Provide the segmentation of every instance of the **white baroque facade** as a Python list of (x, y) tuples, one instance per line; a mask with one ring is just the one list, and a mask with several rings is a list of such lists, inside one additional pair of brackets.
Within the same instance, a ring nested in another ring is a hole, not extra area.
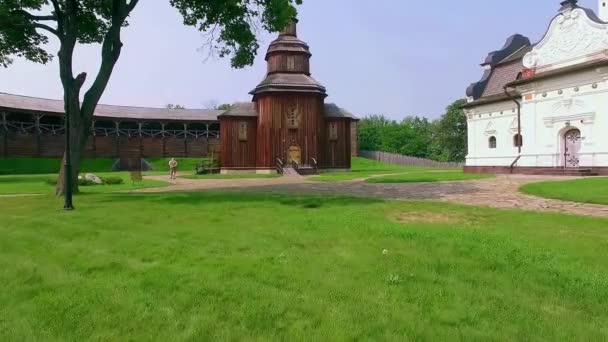
[(465, 112), (468, 118), (468, 146), (467, 167), (471, 169), (488, 167), (501, 168), (579, 168), (608, 169), (608, 23), (601, 19), (592, 11), (578, 6), (576, 1), (567, 1), (551, 23), (545, 37), (536, 45), (525, 43), (527, 39), (516, 42), (512, 39), (500, 51), (490, 54), (484, 65), (486, 72), (483, 79), (469, 88)]

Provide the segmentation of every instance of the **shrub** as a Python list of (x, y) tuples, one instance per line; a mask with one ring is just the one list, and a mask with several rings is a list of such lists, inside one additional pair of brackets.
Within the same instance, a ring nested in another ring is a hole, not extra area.
[(103, 177), (102, 180), (106, 185), (116, 185), (123, 184), (124, 182), (124, 180), (122, 178), (118, 177)]
[(79, 176), (78, 181), (79, 186), (92, 186), (96, 185), (95, 183), (89, 180), (82, 178), (80, 178)]

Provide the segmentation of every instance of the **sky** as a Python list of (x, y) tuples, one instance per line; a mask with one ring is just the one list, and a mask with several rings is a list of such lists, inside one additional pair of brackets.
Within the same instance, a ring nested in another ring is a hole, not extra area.
[[(298, 36), (310, 45), (312, 54), (311, 67), (312, 75), (328, 89), (328, 102), (334, 102), (358, 116), (382, 114), (397, 120), (409, 115), (424, 116), (433, 119), (438, 118), (449, 103), (463, 97), (467, 86), (480, 79), (482, 71), (479, 65), (489, 52), (501, 48), (507, 37), (515, 33), (526, 35), (535, 43), (542, 38), (550, 21), (557, 13), (561, 0), (423, 0), (305, 0), (299, 11)], [(143, 0), (138, 4), (123, 35), (123, 51), (107, 89), (100, 102), (105, 104), (162, 107), (170, 103), (183, 105), (189, 108), (204, 108), (217, 104), (252, 100), (248, 94), (265, 76), (266, 67), (264, 56), (268, 45), (276, 35), (260, 32), (260, 50), (253, 66), (242, 69), (231, 69), (229, 60), (211, 56), (204, 46), (205, 36), (193, 28), (184, 26), (180, 16), (169, 4), (169, 0)], [(63, 98), (57, 62), (41, 65), (18, 59), (8, 69), (0, 69), (0, 92), (56, 99)], [(89, 84), (99, 65), (99, 45), (79, 47), (76, 53), (75, 70), (89, 72)], [(578, 4), (597, 10), (598, 0), (581, 0)], [(57, 51), (57, 43), (53, 41), (48, 48), (51, 52)]]

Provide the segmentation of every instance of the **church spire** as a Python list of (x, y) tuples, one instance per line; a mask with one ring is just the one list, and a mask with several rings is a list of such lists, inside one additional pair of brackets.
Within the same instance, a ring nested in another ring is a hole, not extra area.
[(297, 37), (297, 27), (298, 19), (296, 18), (292, 18), (289, 23), (283, 30), (280, 34), (280, 36), (288, 36)]

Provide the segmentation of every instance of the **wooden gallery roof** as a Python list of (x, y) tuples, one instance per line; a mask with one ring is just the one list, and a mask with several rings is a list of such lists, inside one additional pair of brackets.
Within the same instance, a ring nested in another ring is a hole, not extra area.
[[(99, 120), (141, 121), (172, 122), (217, 122), (218, 116), (225, 111), (219, 110), (195, 109), (174, 109), (105, 105), (99, 104), (95, 110), (94, 117)], [(63, 101), (0, 93), (0, 110), (56, 115), (63, 115), (64, 111), (64, 106)]]

